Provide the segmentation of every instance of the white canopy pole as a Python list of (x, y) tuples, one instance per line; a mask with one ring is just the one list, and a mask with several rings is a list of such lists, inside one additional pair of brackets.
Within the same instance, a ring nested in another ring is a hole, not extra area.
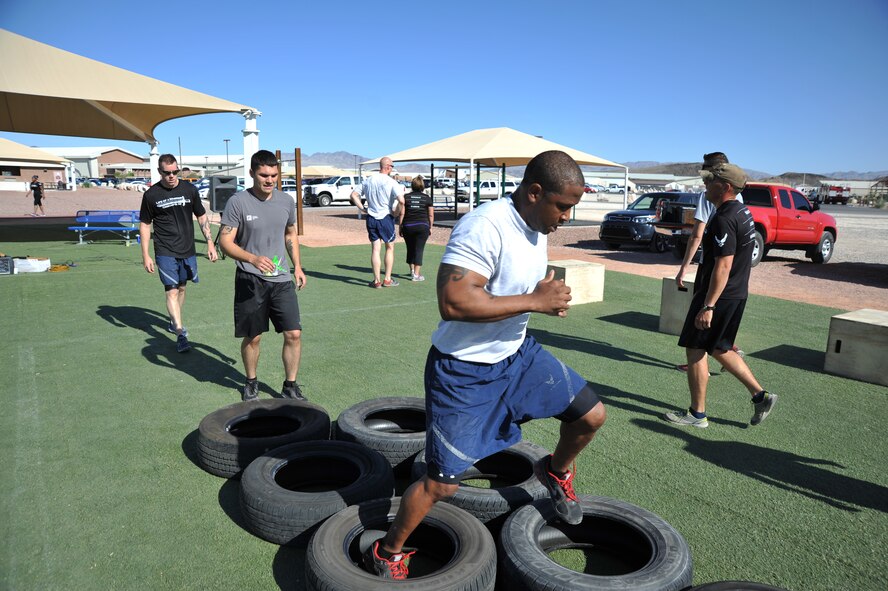
[(470, 157), (469, 164), (469, 176), (468, 197), (469, 209), (470, 213), (473, 210), (474, 206), (473, 192), (475, 183), (474, 178), (474, 159)]
[(628, 176), (628, 166), (624, 168), (624, 179), (623, 202), (623, 209), (626, 209), (628, 206), (628, 185), (629, 181)]
[(250, 188), (253, 184), (252, 177), (248, 174), (249, 164), (252, 157), (259, 149), (259, 132), (256, 119), (261, 116), (261, 112), (254, 110), (247, 110), (242, 113), (245, 119), (245, 127), (243, 131), (244, 161), (243, 167), (244, 173), (244, 184), (245, 188)]
[(159, 165), (159, 161), (158, 140), (153, 140), (149, 142), (150, 148), (149, 154), (150, 172), (150, 176), (151, 184), (154, 185), (160, 181), (160, 175), (158, 171)]

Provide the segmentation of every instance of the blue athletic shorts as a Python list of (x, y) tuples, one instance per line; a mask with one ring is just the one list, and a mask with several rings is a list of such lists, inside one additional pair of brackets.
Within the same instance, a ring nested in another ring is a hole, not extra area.
[(461, 361), (432, 347), (429, 352), (425, 368), (427, 428), (425, 453), (432, 479), (445, 482), (451, 479), (456, 483), (460, 475), (477, 461), (511, 446), (521, 440), (520, 424), (532, 419), (554, 417), (567, 410), (576, 395), (587, 385), (586, 380), (539, 345), (532, 336), (528, 336), (515, 354), (497, 363), (485, 364)]
[(366, 222), (366, 226), (370, 242), (374, 242), (377, 240), (381, 240), (386, 243), (394, 242), (396, 236), (394, 219), (392, 215), (388, 215), (381, 219), (377, 219), (367, 215)]
[(199, 282), (196, 255), (186, 258), (179, 258), (168, 256), (160, 255), (155, 257), (156, 266), (160, 280), (165, 287), (169, 289), (185, 285), (186, 281), (190, 280), (194, 283)]

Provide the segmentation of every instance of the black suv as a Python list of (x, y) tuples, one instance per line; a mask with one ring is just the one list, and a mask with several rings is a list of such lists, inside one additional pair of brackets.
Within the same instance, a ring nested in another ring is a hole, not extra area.
[(625, 210), (611, 212), (606, 214), (600, 227), (599, 236), (600, 240), (604, 242), (608, 248), (617, 249), (623, 245), (629, 244), (649, 247), (652, 252), (664, 252), (668, 245), (667, 235), (656, 233), (651, 223), (655, 220), (657, 207), (661, 201), (682, 201), (695, 202), (697, 197), (695, 193), (661, 192), (651, 192), (643, 195), (637, 199)]

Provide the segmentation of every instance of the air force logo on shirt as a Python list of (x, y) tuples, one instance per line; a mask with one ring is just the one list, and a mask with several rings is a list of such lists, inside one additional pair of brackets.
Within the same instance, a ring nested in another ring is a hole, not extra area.
[(172, 207), (182, 207), (186, 205), (189, 201), (183, 196), (176, 196), (172, 197), (158, 201), (156, 206), (160, 209), (166, 209)]
[(725, 233), (725, 235), (721, 238), (720, 238), (716, 235), (714, 239), (718, 247), (720, 247), (720, 248), (724, 246), (727, 238), (727, 233)]

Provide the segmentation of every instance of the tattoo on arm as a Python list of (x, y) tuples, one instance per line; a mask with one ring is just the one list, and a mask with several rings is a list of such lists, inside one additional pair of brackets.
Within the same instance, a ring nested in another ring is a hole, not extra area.
[(286, 247), (288, 251), (292, 251), (293, 246), (293, 242), (292, 239), (287, 239), (286, 242)]
[(220, 230), (222, 234), (230, 234), (233, 230), (231, 226), (222, 225), (221, 230)]
[(468, 270), (464, 268), (448, 264), (441, 264), (437, 280), (437, 288), (443, 288), (446, 283), (451, 282), (456, 282), (460, 281), (466, 277)]
[(200, 223), (200, 227), (204, 236), (208, 241), (212, 241), (212, 237), (210, 228), (208, 220)]

